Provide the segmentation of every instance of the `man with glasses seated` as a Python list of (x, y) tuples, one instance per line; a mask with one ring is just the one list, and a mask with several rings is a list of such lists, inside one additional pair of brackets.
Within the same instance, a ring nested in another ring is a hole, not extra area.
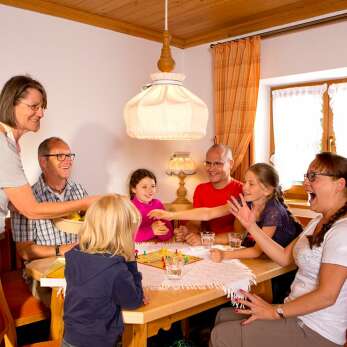
[[(74, 182), (69, 179), (75, 154), (71, 152), (70, 147), (61, 139), (54, 136), (43, 141), (38, 148), (38, 157), (39, 163), (42, 173), (38, 180), (32, 187), (33, 192), (38, 202), (51, 202), (68, 201), (81, 199), (88, 195), (86, 191), (80, 184)], [(52, 220), (48, 219), (34, 220), (30, 220), (16, 212), (11, 212), (11, 221), (13, 238), (16, 243), (16, 250), (23, 260), (28, 261), (40, 258), (63, 255), (74, 246), (77, 241), (77, 235), (65, 233), (57, 229)]]
[[(230, 173), (233, 166), (233, 162), (231, 149), (227, 146), (220, 144), (215, 144), (209, 148), (206, 154), (205, 166), (209, 181), (198, 185), (195, 190), (193, 200), (193, 204), (194, 208), (203, 207), (214, 207), (224, 205), (231, 196), (238, 197), (242, 190), (242, 183), (232, 178)], [(215, 243), (229, 244), (230, 234), (234, 229), (234, 223), (235, 219), (233, 215), (229, 215), (204, 222), (196, 222), (191, 221), (186, 224), (181, 226), (175, 230), (176, 240), (181, 241), (185, 241), (192, 245), (197, 245), (201, 244), (200, 231), (210, 231), (215, 233)]]

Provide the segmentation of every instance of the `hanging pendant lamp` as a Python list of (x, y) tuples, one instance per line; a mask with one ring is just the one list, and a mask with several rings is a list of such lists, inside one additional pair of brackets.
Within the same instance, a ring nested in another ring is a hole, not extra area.
[(161, 72), (151, 74), (152, 83), (137, 95), (127, 102), (124, 109), (124, 119), (126, 124), (127, 134), (131, 137), (141, 139), (164, 140), (192, 140), (199, 139), (205, 136), (208, 118), (208, 110), (206, 104), (198, 97), (183, 86), (184, 74), (172, 73), (175, 63), (172, 57), (169, 44), (170, 40), (170, 36), (168, 31), (167, 18), (168, 7), (167, 0), (165, 0), (165, 29), (163, 35), (163, 45), (160, 58), (157, 65)]

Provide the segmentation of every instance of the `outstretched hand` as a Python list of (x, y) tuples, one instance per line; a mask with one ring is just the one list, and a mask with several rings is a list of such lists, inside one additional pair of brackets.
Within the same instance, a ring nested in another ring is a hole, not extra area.
[(174, 219), (174, 217), (173, 213), (165, 210), (159, 209), (153, 209), (155, 210), (150, 211), (147, 216), (150, 218), (161, 219), (170, 220)]
[(235, 312), (242, 314), (250, 315), (249, 318), (242, 322), (242, 325), (246, 325), (256, 320), (275, 320), (279, 318), (274, 305), (270, 304), (258, 296), (241, 290), (241, 294), (246, 298), (243, 300), (237, 299), (236, 303), (244, 305), (245, 309), (236, 309)]
[(232, 196), (230, 200), (227, 203), (230, 211), (240, 222), (243, 226), (247, 229), (253, 224), (256, 222), (256, 215), (254, 210), (249, 208), (242, 194), (239, 195), (240, 199), (239, 200)]

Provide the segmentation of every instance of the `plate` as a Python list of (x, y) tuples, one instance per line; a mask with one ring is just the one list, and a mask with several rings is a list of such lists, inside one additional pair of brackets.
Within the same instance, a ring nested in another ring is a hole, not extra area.
[(78, 221), (64, 218), (54, 219), (53, 221), (56, 227), (60, 230), (66, 233), (74, 234), (78, 234), (81, 226), (83, 223), (83, 221)]

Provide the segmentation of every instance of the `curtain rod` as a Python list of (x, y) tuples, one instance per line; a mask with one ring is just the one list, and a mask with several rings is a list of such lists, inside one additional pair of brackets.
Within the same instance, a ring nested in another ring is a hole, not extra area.
[(312, 21), (287, 26), (287, 27), (275, 29), (247, 35), (234, 39), (232, 39), (221, 42), (210, 44), (210, 48), (212, 48), (218, 45), (225, 44), (230, 42), (237, 41), (244, 39), (251, 38), (249, 37), (259, 36), (262, 38), (273, 36), (277, 34), (288, 32), (296, 30), (305, 28), (311, 26), (322, 24), (329, 22), (341, 20), (347, 18), (347, 12), (345, 13), (344, 13), (329, 17), (317, 19)]

